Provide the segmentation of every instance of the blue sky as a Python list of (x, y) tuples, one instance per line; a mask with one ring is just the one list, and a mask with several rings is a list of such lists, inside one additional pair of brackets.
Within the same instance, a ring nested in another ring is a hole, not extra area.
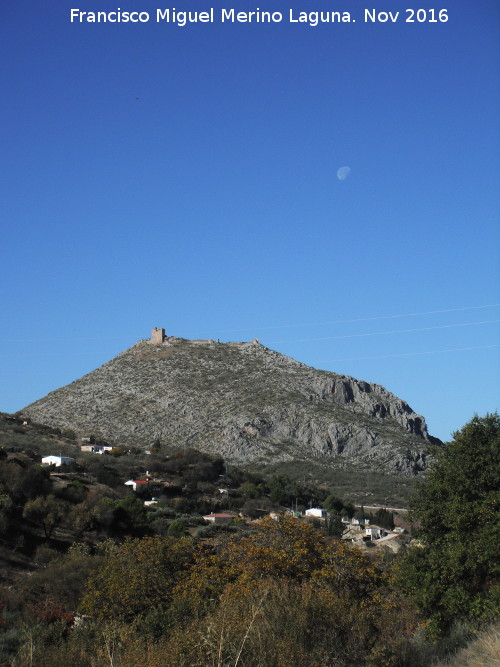
[[(500, 293), (498, 280), (499, 164), (499, 9), (495, 0), (453, 1), (446, 23), (406, 23), (406, 7), (400, 2), (351, 0), (333, 7), (327, 0), (220, 4), (201, 1), (162, 5), (143, 0), (75, 4), (81, 11), (149, 11), (153, 19), (147, 24), (71, 24), (69, 2), (27, 0), (0, 5), (0, 49), (3, 101), (0, 107), (2, 211), (0, 410), (12, 412), (87, 373), (160, 326), (176, 336), (247, 340), (258, 336), (262, 343), (311, 365), (382, 384), (426, 417), (431, 433), (445, 440), (474, 415), (498, 409)], [(199, 11), (214, 7), (216, 22), (182, 27), (154, 22), (156, 7)], [(349, 11), (356, 22), (313, 26), (288, 23), (288, 10)], [(283, 22), (273, 24), (219, 23), (220, 7), (283, 12)], [(365, 7), (401, 13), (396, 23), (363, 23)], [(341, 166), (352, 168), (346, 180), (336, 178)], [(441, 9), (436, 3), (420, 2), (414, 8)]]

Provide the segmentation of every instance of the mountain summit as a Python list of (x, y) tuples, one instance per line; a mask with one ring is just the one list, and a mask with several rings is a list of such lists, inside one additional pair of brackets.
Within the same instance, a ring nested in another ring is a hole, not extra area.
[(191, 340), (167, 336), (162, 328), (154, 328), (150, 340), (142, 340), (92, 372), (24, 408), (21, 413), (41, 423), (74, 429), (80, 436), (96, 435), (111, 442), (146, 448), (159, 441), (163, 447), (174, 449), (189, 447), (220, 454), (231, 462), (272, 462), (299, 459), (312, 459), (404, 474), (415, 474), (426, 468), (425, 448), (433, 438), (428, 435), (425, 420), (400, 399), (381, 386), (310, 367), (263, 346), (257, 341), (223, 343), (211, 340)]

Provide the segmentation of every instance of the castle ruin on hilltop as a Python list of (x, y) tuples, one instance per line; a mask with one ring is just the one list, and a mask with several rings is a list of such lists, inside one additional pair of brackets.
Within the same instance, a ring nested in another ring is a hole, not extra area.
[(165, 329), (163, 328), (154, 327), (152, 330), (151, 341), (154, 344), (162, 344), (166, 338)]
[[(164, 328), (157, 327), (153, 327), (151, 337), (151, 343), (154, 345), (162, 345), (165, 343), (169, 343), (178, 342), (183, 339), (167, 336)], [(192, 344), (201, 344), (220, 343), (219, 339), (215, 340), (209, 339), (197, 339), (188, 341)], [(228, 345), (232, 346), (245, 344), (249, 343), (238, 342), (229, 342)], [(258, 337), (249, 342), (252, 344), (260, 345)]]

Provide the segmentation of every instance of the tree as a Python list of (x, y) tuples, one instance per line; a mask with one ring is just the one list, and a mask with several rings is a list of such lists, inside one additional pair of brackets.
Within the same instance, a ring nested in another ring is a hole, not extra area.
[(345, 528), (340, 514), (334, 511), (324, 522), (324, 528), (327, 535), (334, 537), (341, 538), (343, 534)]
[(40, 603), (45, 604), (44, 600), (55, 600), (64, 607), (64, 611), (75, 611), (80, 601), (86, 581), (91, 573), (97, 570), (106, 557), (99, 555), (91, 555), (82, 544), (72, 546), (66, 554), (62, 555), (57, 553), (47, 564), (34, 571), (21, 585), (19, 589), (19, 595), (23, 602), (28, 605)]
[(351, 518), (354, 516), (355, 510), (356, 512), (354, 505), (351, 503), (348, 502), (344, 503), (344, 508), (341, 512), (341, 515), (346, 517)]
[(427, 480), (419, 487), (411, 502), (412, 517), (422, 525), (418, 535), (418, 545), (410, 548), (400, 567), (401, 583), (429, 619), (431, 632), (438, 635), (447, 630), (455, 619), (463, 619), (472, 623), (487, 619), (500, 611), (499, 583), (498, 578), (500, 567), (498, 546), (500, 542), (500, 419), (497, 413), (480, 418), (476, 416), (459, 431), (455, 432), (453, 441), (434, 451), (435, 459), (431, 466)]
[(165, 611), (170, 604), (173, 588), (193, 561), (196, 548), (192, 540), (185, 537), (176, 538), (168, 537), (146, 537), (141, 539), (128, 539), (109, 553), (102, 567), (93, 574), (88, 581), (82, 603), (82, 610), (100, 619), (111, 618), (130, 621), (139, 615), (146, 615), (153, 607)]
[(394, 528), (394, 519), (393, 514), (391, 511), (381, 508), (374, 514), (373, 519), (373, 523), (377, 525), (385, 528), (391, 530)]
[(135, 494), (128, 495), (116, 505), (114, 512), (113, 527), (117, 532), (126, 533), (137, 535), (144, 535), (148, 528), (147, 513), (143, 503)]
[(290, 479), (284, 475), (274, 475), (269, 482), (270, 498), (272, 503), (283, 505), (289, 503), (294, 496), (290, 489), (291, 485)]
[[(260, 522), (257, 531), (246, 537), (233, 536), (210, 555), (202, 555), (175, 591), (178, 610), (184, 602), (184, 622), (177, 625), (171, 645), (178, 652), (154, 664), (197, 665), (306, 665), (313, 667), (328, 665), (395, 665), (401, 637), (413, 632), (417, 620), (415, 610), (391, 589), (390, 576), (382, 571), (375, 559), (343, 541), (330, 542), (311, 525), (284, 515), (277, 522), (267, 517)], [(185, 624), (191, 618), (195, 620), (191, 626)]]
[(86, 531), (93, 531), (104, 527), (108, 527), (112, 524), (114, 511), (113, 505), (113, 501), (101, 497), (94, 492), (89, 492), (84, 500), (73, 507), (71, 511), (70, 520), (71, 524), (80, 534)]
[(238, 489), (238, 493), (246, 500), (259, 498), (261, 494), (260, 490), (257, 487), (254, 483), (250, 482), (244, 482)]
[(156, 438), (156, 439), (151, 447), (151, 451), (155, 454), (157, 454), (161, 453), (162, 445), (162, 444), (159, 438)]
[(18, 462), (12, 461), (8, 461), (0, 467), (0, 483), (12, 499), (15, 504), (23, 504), (28, 500), (32, 499), (38, 496), (45, 496), (49, 494), (52, 487), (52, 483), (48, 469), (35, 465), (31, 465), (26, 468)]
[(24, 508), (23, 517), (35, 523), (40, 524), (43, 528), (46, 539), (50, 538), (54, 529), (63, 523), (68, 513), (69, 504), (64, 501), (59, 500), (52, 495), (46, 497), (40, 496), (27, 502)]
[(9, 528), (10, 522), (11, 513), (12, 513), (13, 502), (11, 498), (8, 494), (4, 493), (0, 493), (0, 534), (5, 534)]
[(186, 533), (185, 528), (183, 522), (179, 520), (175, 520), (170, 523), (167, 531), (167, 535), (174, 538), (181, 537)]
[(324, 508), (330, 512), (334, 511), (340, 513), (344, 507), (344, 505), (341, 499), (331, 493), (325, 500), (323, 504)]
[(314, 569), (321, 565), (325, 541), (324, 536), (310, 525), (289, 516), (281, 516), (277, 521), (267, 516), (262, 519), (256, 532), (247, 537), (231, 542), (222, 553), (222, 557), (226, 559), (231, 567), (235, 567), (243, 581), (250, 581), (271, 576), (279, 578), (287, 577), (293, 579), (302, 580), (309, 577)]
[(268, 497), (261, 497), (263, 498), (252, 499), (246, 500), (241, 508), (241, 512), (245, 515), (253, 519), (261, 518), (265, 513), (269, 512), (272, 508), (272, 504)]
[(365, 520), (366, 516), (363, 505), (360, 509), (356, 509), (354, 512), (353, 517), (359, 521), (362, 522)]

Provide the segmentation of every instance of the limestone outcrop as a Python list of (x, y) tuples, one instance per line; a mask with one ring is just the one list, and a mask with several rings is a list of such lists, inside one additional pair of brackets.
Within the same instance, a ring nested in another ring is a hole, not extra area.
[(158, 441), (167, 449), (190, 447), (222, 454), (228, 460), (240, 463), (314, 458), (337, 465), (354, 465), (360, 468), (403, 474), (415, 474), (427, 468), (426, 451), (430, 438), (424, 418), (413, 411), (408, 404), (379, 385), (312, 368), (261, 345), (255, 340), (249, 343), (227, 343), (166, 338), (159, 341), (141, 341), (91, 373), (24, 408), (21, 413), (36, 421), (75, 430), (81, 436), (94, 435), (122, 445), (148, 447)]

